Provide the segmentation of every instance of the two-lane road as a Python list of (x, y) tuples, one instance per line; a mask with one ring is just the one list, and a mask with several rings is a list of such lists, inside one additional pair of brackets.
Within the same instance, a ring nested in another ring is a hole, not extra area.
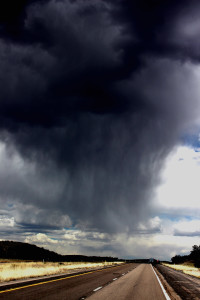
[(117, 280), (111, 284), (100, 290), (87, 299), (89, 300), (128, 300), (166, 300), (166, 299), (151, 266), (146, 264), (141, 264), (131, 272)]
[(124, 264), (120, 266), (99, 270), (89, 272), (84, 274), (70, 275), (63, 278), (59, 278), (44, 282), (31, 284), (13, 288), (9, 290), (0, 291), (0, 299), (11, 300), (9, 299), (16, 300), (56, 300), (54, 299), (63, 300), (78, 300), (82, 299), (99, 300), (118, 300), (132, 299), (143, 300), (166, 300), (151, 265), (146, 264), (133, 264)]

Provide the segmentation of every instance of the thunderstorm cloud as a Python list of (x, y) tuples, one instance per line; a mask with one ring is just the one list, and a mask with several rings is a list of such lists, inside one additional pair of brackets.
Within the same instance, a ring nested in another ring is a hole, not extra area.
[[(181, 1), (75, 0), (9, 1), (0, 2), (0, 181), (0, 220), (1, 238), (15, 238), (40, 244), (41, 241), (48, 244), (50, 235), (59, 242), (67, 241), (69, 251), (74, 251), (73, 244), (80, 252), (110, 253), (120, 255), (131, 255), (124, 252), (124, 233), (128, 238), (127, 245), (132, 242), (139, 248), (137, 238), (141, 236), (141, 246), (144, 250), (144, 235), (148, 236), (162, 232), (162, 227), (155, 201), (156, 189), (161, 182), (161, 174), (168, 156), (182, 141), (184, 135), (198, 128), (200, 104), (199, 95), (200, 67), (199, 63), (200, 23), (199, 19), (200, 7), (198, 1)], [(181, 230), (174, 228), (174, 235), (183, 234)], [(142, 255), (152, 255), (155, 247)], [(90, 241), (88, 246), (83, 243), (84, 238)], [(136, 256), (141, 252), (135, 249)]]

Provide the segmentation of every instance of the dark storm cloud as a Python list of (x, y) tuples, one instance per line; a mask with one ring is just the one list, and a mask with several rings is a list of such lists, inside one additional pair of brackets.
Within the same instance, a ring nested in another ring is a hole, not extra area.
[[(177, 62), (178, 57), (182, 61), (198, 59), (197, 51), (190, 45), (196, 41), (196, 35), (191, 36), (182, 24), (182, 20), (188, 20), (188, 26), (192, 23), (186, 12), (198, 9), (195, 1), (191, 1), (189, 7), (186, 1), (177, 2), (167, 1), (87, 1), (51, 0), (52, 1), (21, 1), (14, 11), (5, 6), (6, 15), (0, 15), (0, 120), (2, 140), (7, 144), (12, 158), (12, 144), (26, 162), (24, 168), (30, 168), (30, 163), (36, 165), (34, 171), (27, 177), (10, 175), (11, 181), (9, 187), (2, 173), (1, 195), (13, 203), (19, 203), (20, 213), (15, 208), (15, 215), (19, 223), (38, 225), (48, 228), (49, 224), (62, 227), (72, 226), (88, 227), (109, 231), (130, 231), (144, 218), (151, 213), (150, 207), (154, 189), (159, 179), (159, 173), (164, 159), (176, 142), (177, 136), (195, 114), (188, 111), (188, 97), (192, 98), (192, 104), (197, 105), (196, 87), (192, 67)], [(188, 95), (188, 89), (193, 91)]]
[(166, 0), (168, 1), (153, 0), (145, 1), (147, 0), (137, 1), (123, 0), (121, 1), (117, 1), (118, 5), (112, 12), (113, 19), (125, 25), (125, 33), (130, 37), (134, 36), (136, 38), (132, 38), (124, 45), (126, 49), (124, 53), (124, 62), (126, 62), (126, 69), (129, 73), (133, 73), (135, 62), (140, 61), (141, 54), (161, 56), (165, 56), (184, 61), (188, 59), (195, 60), (199, 60), (198, 42), (199, 34), (199, 16), (200, 6), (197, 0), (188, 1), (186, 0), (180, 1)]
[[(2, 20), (2, 31), (6, 25), (18, 28), (20, 23), (20, 32), (24, 34), (15, 39), (5, 29), (2, 33), (3, 38), (1, 48), (1, 92), (3, 101), (1, 103), (1, 116), (3, 124), (14, 123), (14, 127), (21, 122), (31, 125), (53, 126), (62, 124), (72, 114), (87, 111), (95, 113), (117, 113), (129, 110), (150, 109), (136, 94), (130, 101), (130, 97), (125, 97), (123, 91), (116, 90), (112, 87), (118, 80), (129, 77), (144, 63), (143, 55), (150, 54), (169, 56), (180, 54), (187, 59), (188, 49), (183, 45), (178, 45), (180, 34), (175, 42), (168, 39), (178, 31), (171, 26), (175, 25), (175, 17), (180, 9), (180, 5), (175, 5), (170, 1), (118, 1), (114, 2), (98, 1), (20, 1), (21, 5), (11, 13), (7, 7), (5, 16)], [(29, 43), (24, 44), (28, 35)], [(194, 47), (191, 46), (191, 56)], [(9, 43), (6, 38), (10, 37)]]
[(183, 231), (175, 230), (174, 233), (175, 236), (179, 236), (194, 237), (199, 237), (200, 235), (200, 231), (195, 231), (191, 232)]

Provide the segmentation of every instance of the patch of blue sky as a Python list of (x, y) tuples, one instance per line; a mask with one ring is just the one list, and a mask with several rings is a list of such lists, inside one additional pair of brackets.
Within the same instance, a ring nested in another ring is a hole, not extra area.
[(191, 221), (196, 220), (200, 220), (200, 218), (195, 218), (197, 217), (182, 214), (180, 215), (181, 214), (171, 213), (161, 213), (163, 214), (159, 214), (159, 218), (162, 220), (169, 220), (175, 222), (179, 221), (185, 219), (183, 220)]
[(76, 231), (77, 229), (77, 227), (73, 226), (69, 227), (65, 227), (63, 228), (67, 231)]
[(185, 146), (189, 146), (195, 149), (195, 151), (200, 152), (200, 133), (199, 131), (192, 134), (186, 134), (181, 137), (181, 143)]

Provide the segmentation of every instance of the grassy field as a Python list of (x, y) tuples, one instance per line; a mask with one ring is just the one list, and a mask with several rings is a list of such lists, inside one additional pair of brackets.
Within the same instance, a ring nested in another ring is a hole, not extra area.
[(195, 267), (194, 267), (193, 263), (187, 263), (179, 265), (167, 264), (162, 264), (168, 267), (172, 268), (176, 270), (179, 270), (186, 274), (187, 274), (200, 278), (200, 269)]
[(40, 262), (24, 262), (16, 261), (0, 260), (0, 282), (8, 281), (12, 280), (28, 278), (55, 274), (66, 273), (71, 273), (78, 269), (78, 271), (83, 270), (99, 268), (118, 264), (121, 262), (117, 262), (91, 263), (83, 263), (85, 262), (78, 263), (76, 262), (72, 263), (66, 262), (62, 263)]

